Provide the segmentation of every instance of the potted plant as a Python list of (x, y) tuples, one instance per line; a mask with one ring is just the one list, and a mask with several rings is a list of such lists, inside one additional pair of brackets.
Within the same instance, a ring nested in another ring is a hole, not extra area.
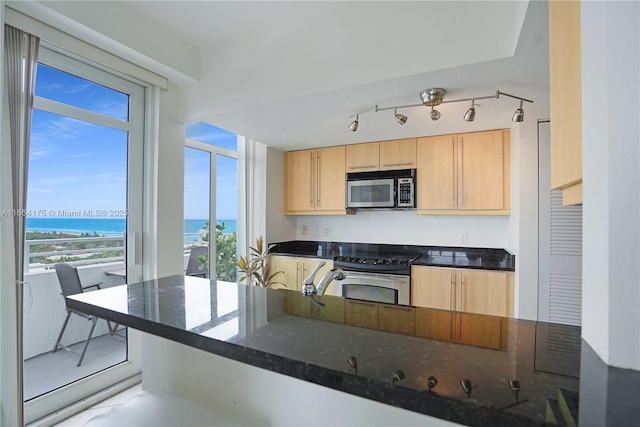
[(246, 285), (250, 285), (264, 287), (271, 287), (275, 285), (281, 285), (287, 287), (284, 283), (274, 280), (277, 275), (285, 272), (279, 271), (272, 273), (270, 271), (270, 264), (268, 258), (268, 251), (275, 245), (269, 245), (266, 249), (261, 235), (256, 241), (256, 247), (249, 247), (250, 251), (246, 258), (241, 255), (237, 264), (241, 273), (240, 281), (246, 281)]

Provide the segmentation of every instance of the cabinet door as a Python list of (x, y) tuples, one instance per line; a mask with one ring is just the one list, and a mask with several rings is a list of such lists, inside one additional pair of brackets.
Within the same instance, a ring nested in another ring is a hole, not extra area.
[(456, 209), (458, 205), (456, 189), (458, 182), (455, 157), (456, 136), (452, 135), (440, 136), (417, 139), (417, 180), (416, 185), (417, 209)]
[(379, 162), (380, 156), (379, 145), (378, 141), (372, 143), (346, 145), (346, 172), (355, 172), (374, 171), (379, 170)]
[(408, 139), (384, 141), (379, 143), (380, 159), (380, 170), (386, 170), (403, 169), (416, 168), (416, 138), (410, 138)]
[(412, 336), (415, 335), (415, 307), (411, 307), (396, 305), (379, 304), (379, 322), (378, 329), (384, 331)]
[(347, 299), (345, 307), (345, 324), (353, 326), (362, 327), (373, 329), (378, 329), (378, 303), (352, 300)]
[(504, 172), (503, 131), (491, 131), (465, 134), (458, 136), (458, 165), (459, 171), (458, 209), (491, 209), (499, 210), (504, 209)]
[(286, 289), (295, 291), (301, 289), (298, 278), (298, 265), (297, 258), (284, 256), (270, 255), (269, 259), (270, 267), (270, 273), (272, 274), (278, 271), (284, 272), (274, 277), (274, 280), (284, 283), (286, 285)]
[(315, 150), (304, 150), (300, 151), (294, 151), (285, 153), (285, 213), (300, 211), (313, 211), (315, 207), (314, 186), (315, 184), (311, 177), (315, 175)]
[(345, 211), (345, 146), (336, 146), (317, 150), (316, 155), (317, 174), (316, 191), (316, 203), (315, 207), (317, 211)]
[(454, 270), (444, 268), (413, 266), (411, 269), (411, 305), (419, 307), (426, 307), (447, 310), (455, 310), (455, 304), (454, 302), (456, 297), (455, 286), (456, 275)]
[(416, 307), (415, 316), (415, 336), (442, 341), (449, 341), (453, 340), (453, 334), (454, 312), (446, 310), (440, 310), (420, 307)]
[(320, 302), (325, 302), (325, 307), (316, 307), (318, 319), (336, 323), (345, 324), (345, 299), (332, 296), (322, 296), (318, 298)]
[(459, 289), (460, 295), (457, 308), (458, 311), (489, 315), (498, 316), (508, 316), (509, 301), (508, 300), (511, 296), (507, 272), (500, 272), (476, 270), (459, 270)]
[(507, 341), (506, 319), (501, 317), (481, 315), (468, 313), (459, 313), (457, 316), (457, 335), (456, 340), (464, 344), (494, 349), (506, 349)]

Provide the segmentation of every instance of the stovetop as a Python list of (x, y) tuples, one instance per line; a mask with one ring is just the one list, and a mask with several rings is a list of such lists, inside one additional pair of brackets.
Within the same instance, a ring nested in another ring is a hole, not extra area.
[(351, 256), (334, 256), (334, 267), (349, 271), (354, 271), (365, 272), (410, 275), (410, 270), (411, 262), (418, 258), (422, 254), (385, 254), (382, 256), (379, 254), (355, 254)]

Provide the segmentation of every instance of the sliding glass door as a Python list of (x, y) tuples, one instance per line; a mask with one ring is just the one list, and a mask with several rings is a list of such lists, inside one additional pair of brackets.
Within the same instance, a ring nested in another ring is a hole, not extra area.
[(236, 282), (237, 244), (238, 180), (237, 135), (203, 123), (198, 123), (187, 126), (185, 146), (185, 189), (184, 196), (185, 240), (185, 260), (198, 247), (207, 247), (206, 256), (199, 256), (199, 270), (207, 272), (206, 276), (224, 281)]
[(72, 266), (86, 292), (142, 279), (142, 214), (144, 102), (144, 87), (43, 46), (39, 56), (31, 137), (27, 195), (25, 274), (24, 329), (24, 361), (25, 421), (30, 422), (99, 391), (140, 371), (139, 345), (133, 332), (121, 327), (114, 331), (109, 329), (105, 320), (99, 318), (94, 327), (93, 320), (67, 311), (61, 291), (67, 279), (57, 274), (55, 266), (61, 263)]

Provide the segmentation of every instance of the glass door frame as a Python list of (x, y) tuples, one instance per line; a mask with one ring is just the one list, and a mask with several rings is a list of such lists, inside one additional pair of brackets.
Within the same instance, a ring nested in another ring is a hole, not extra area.
[(217, 172), (217, 156), (220, 155), (238, 160), (238, 152), (233, 150), (189, 138), (185, 138), (185, 148), (190, 148), (208, 152), (210, 157), (209, 197), (209, 264), (208, 268), (210, 273), (209, 278), (213, 280), (217, 277), (216, 260), (217, 249), (216, 244), (216, 226), (217, 222), (216, 213)]
[[(126, 258), (127, 276), (129, 280), (137, 281), (143, 277), (143, 258), (142, 245), (144, 185), (145, 113), (146, 87), (76, 58), (63, 50), (43, 42), (40, 48), (38, 62), (105, 86), (129, 95), (129, 118), (126, 122), (113, 119), (89, 111), (85, 111), (37, 97), (34, 100), (34, 108), (69, 116), (103, 126), (111, 127), (128, 132), (127, 165), (127, 201)], [(123, 362), (24, 403), (25, 424), (39, 419), (129, 378), (141, 372), (141, 334), (128, 327), (127, 334), (127, 359)]]

